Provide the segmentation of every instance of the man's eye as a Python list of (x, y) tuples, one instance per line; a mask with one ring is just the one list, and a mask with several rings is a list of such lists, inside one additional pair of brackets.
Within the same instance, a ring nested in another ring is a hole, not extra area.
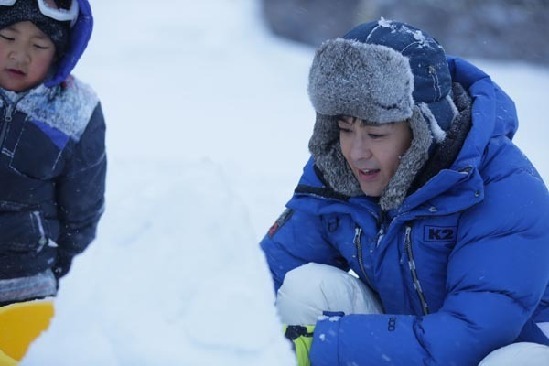
[(10, 41), (12, 41), (16, 38), (13, 37), (10, 37), (6, 35), (2, 34), (0, 34), (0, 38)]
[(351, 128), (348, 127), (338, 126), (339, 131), (343, 133), (349, 133), (351, 132)]
[(383, 137), (385, 135), (379, 134), (369, 134), (370, 138), (374, 139), (378, 139)]

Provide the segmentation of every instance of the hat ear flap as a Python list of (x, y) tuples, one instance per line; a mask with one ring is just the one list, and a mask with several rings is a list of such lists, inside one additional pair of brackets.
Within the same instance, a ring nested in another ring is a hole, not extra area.
[[(433, 142), (433, 136), (427, 123), (426, 124), (424, 113), (418, 104), (413, 107), (413, 115), (408, 121), (412, 130), (413, 136), (410, 146), (402, 157), (395, 173), (389, 182), (380, 199), (380, 205), (384, 211), (394, 209), (401, 205), (405, 198), (409, 189), (418, 173), (422, 168), (429, 157), (429, 150)], [(428, 110), (426, 111), (432, 116)]]
[(315, 159), (315, 164), (322, 174), (326, 184), (336, 192), (349, 197), (357, 196), (363, 194), (359, 183), (354, 175), (341, 151), (341, 147), (339, 141), (339, 130), (337, 122), (337, 117), (318, 114), (316, 120), (313, 133), (309, 141), (309, 151)]

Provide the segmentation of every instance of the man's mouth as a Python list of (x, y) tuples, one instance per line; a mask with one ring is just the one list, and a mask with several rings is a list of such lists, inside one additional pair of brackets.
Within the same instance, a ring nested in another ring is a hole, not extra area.
[(377, 173), (381, 170), (378, 169), (359, 169), (359, 171), (361, 174), (369, 176)]

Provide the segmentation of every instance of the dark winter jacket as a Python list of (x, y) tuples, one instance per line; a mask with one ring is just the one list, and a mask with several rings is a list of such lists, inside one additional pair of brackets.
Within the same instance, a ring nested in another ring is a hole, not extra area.
[(543, 181), (530, 162), (510, 140), (518, 127), (514, 104), (485, 73), (461, 59), (448, 58), (453, 81), (461, 84), (472, 98), (472, 126), (455, 160), (447, 169), (442, 169), (407, 197), (399, 208), (383, 213), (375, 200), (362, 196), (351, 198), (335, 194), (317, 173), (313, 157), (307, 164), (293, 198), (288, 202), (286, 212), (261, 242), (275, 282), (275, 290), (279, 288), (287, 272), (307, 262), (324, 263), (353, 271), (380, 295), (385, 315), (346, 315), (337, 320), (322, 320), (317, 323), (310, 358), (313, 365), (475, 365), (492, 350), (519, 341), (549, 343), (535, 322), (549, 322), (549, 193)]
[(71, 259), (86, 248), (95, 237), (97, 224), (103, 212), (106, 168), (105, 142), (105, 126), (99, 99), (90, 87), (69, 75), (88, 43), (92, 28), (91, 10), (87, 1), (80, 0), (80, 16), (75, 26), (71, 30), (71, 43), (59, 63), (56, 71), (48, 80), (27, 92), (19, 93), (0, 89), (0, 280), (31, 276), (52, 269), (59, 277), (69, 270)]

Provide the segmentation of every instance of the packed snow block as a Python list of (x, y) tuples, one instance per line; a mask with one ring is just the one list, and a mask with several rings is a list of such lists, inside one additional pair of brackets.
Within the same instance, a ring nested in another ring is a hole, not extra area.
[(111, 161), (107, 192), (105, 217), (98, 234), (97, 242), (84, 254), (76, 258), (70, 275), (62, 280), (56, 304), (56, 315), (49, 328), (30, 349), (21, 365), (100, 365), (104, 366), (127, 365), (291, 365), (294, 357), (282, 334), (282, 326), (277, 319), (270, 275), (249, 223), (247, 209), (233, 192), (221, 167), (208, 160), (191, 161), (141, 160), (137, 161)]

